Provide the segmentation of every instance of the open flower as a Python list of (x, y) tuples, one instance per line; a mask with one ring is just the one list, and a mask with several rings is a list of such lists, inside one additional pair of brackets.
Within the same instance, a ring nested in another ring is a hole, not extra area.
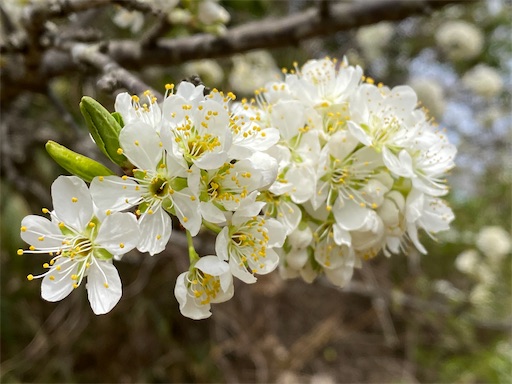
[(179, 303), (181, 315), (197, 320), (207, 318), (211, 316), (211, 303), (219, 303), (227, 301), (233, 296), (234, 292), (232, 277), (228, 264), (222, 261), (217, 256), (203, 256), (190, 269), (190, 270), (179, 275), (177, 279), (174, 292)]
[[(219, 167), (228, 160), (228, 154), (232, 141), (232, 136), (230, 126), (230, 117), (226, 105), (217, 100), (218, 91), (207, 96), (187, 98), (187, 94), (181, 91), (185, 84), (188, 91), (195, 95), (198, 89), (202, 91), (203, 87), (197, 87), (193, 90), (188, 88), (190, 83), (183, 82), (179, 85), (178, 92), (172, 97), (167, 97), (163, 104), (163, 110), (164, 126), (161, 131), (162, 142), (167, 151), (178, 159), (184, 159), (189, 166), (194, 164), (201, 169), (214, 169)], [(231, 98), (236, 97), (232, 94)]]
[(272, 272), (277, 266), (279, 262), (279, 256), (272, 248), (282, 246), (285, 239), (285, 228), (275, 219), (265, 219), (258, 215), (265, 203), (254, 201), (258, 192), (255, 192), (240, 204), (239, 208), (233, 215), (230, 225), (223, 228), (217, 237), (215, 249), (219, 258), (229, 262), (232, 274), (247, 283), (253, 283), (257, 280), (254, 274), (266, 274)]
[[(122, 294), (121, 281), (117, 271), (112, 262), (113, 256), (120, 256), (136, 247), (139, 237), (139, 230), (135, 216), (129, 213), (115, 213), (100, 220), (101, 215), (95, 215), (94, 206), (87, 185), (80, 178), (60, 176), (52, 185), (52, 195), (54, 211), (50, 213), (51, 220), (35, 215), (26, 216), (22, 221), (21, 238), (31, 245), (28, 251), (19, 250), (19, 253), (47, 253), (54, 257), (43, 265), (48, 271), (38, 276), (28, 275), (28, 280), (43, 278), (41, 290), (44, 299), (52, 302), (61, 300), (68, 295), (87, 277), (87, 288), (89, 301), (95, 314), (104, 314), (110, 311), (120, 299)], [(44, 208), (45, 213), (50, 212)]]
[(91, 184), (91, 193), (98, 207), (107, 211), (121, 211), (138, 205), (139, 222), (142, 234), (141, 240), (138, 249), (142, 252), (148, 252), (152, 255), (163, 251), (171, 235), (172, 227), (172, 221), (166, 210), (170, 211), (177, 216), (181, 224), (195, 236), (201, 227), (201, 217), (197, 211), (198, 203), (196, 198), (186, 186), (187, 165), (179, 162), (164, 150), (157, 132), (141, 122), (126, 125), (120, 133), (119, 140), (123, 152), (130, 161), (137, 167), (134, 171), (134, 177), (103, 176), (94, 178)]

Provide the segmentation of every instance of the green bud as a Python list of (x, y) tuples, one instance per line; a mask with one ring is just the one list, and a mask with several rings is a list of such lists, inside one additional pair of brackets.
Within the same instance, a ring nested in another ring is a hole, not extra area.
[(94, 177), (99, 176), (115, 175), (113, 171), (96, 161), (75, 152), (53, 141), (48, 141), (45, 146), (46, 149), (50, 156), (63, 168), (69, 172), (81, 178), (87, 182), (91, 182)]
[(80, 103), (80, 110), (85, 119), (88, 128), (95, 142), (102, 152), (111, 160), (120, 166), (124, 169), (131, 168), (131, 164), (123, 154), (118, 151), (120, 147), (119, 140), (119, 134), (122, 128), (117, 118), (115, 117), (99, 103), (91, 97), (84, 96)]

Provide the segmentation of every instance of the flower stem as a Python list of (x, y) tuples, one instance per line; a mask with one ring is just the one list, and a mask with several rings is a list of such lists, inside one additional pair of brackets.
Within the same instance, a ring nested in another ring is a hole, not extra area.
[(221, 232), (222, 228), (217, 225), (216, 225), (205, 220), (202, 221), (203, 225), (208, 229), (216, 233), (217, 234)]
[(188, 247), (189, 258), (191, 265), (192, 265), (199, 260), (199, 256), (194, 247), (193, 243), (193, 239), (189, 231), (187, 229), (186, 232)]

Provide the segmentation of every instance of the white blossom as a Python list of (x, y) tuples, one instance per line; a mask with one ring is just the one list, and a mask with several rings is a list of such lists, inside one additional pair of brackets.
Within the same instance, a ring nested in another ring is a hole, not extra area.
[(228, 264), (220, 260), (217, 256), (208, 255), (200, 258), (188, 271), (181, 274), (177, 278), (174, 292), (180, 308), (180, 312), (185, 316), (195, 320), (204, 319), (211, 316), (211, 303), (219, 303), (227, 301), (233, 296), (234, 292), (232, 277)]
[(439, 27), (436, 32), (435, 35), (436, 42), (439, 47), (451, 60), (458, 61), (472, 59), (476, 57), (481, 53), (484, 43), (484, 37), (481, 30), (473, 24), (460, 20), (452, 20), (446, 22)]
[(499, 226), (486, 226), (481, 229), (477, 235), (476, 240), (476, 245), (480, 251), (494, 263), (499, 263), (511, 251), (512, 245), (510, 233), (501, 227)]
[[(122, 294), (121, 281), (118, 273), (112, 262), (113, 256), (121, 256), (136, 247), (140, 235), (135, 216), (129, 213), (117, 213), (107, 216), (102, 215), (96, 211), (86, 184), (80, 178), (59, 176), (52, 185), (52, 196), (54, 211), (50, 213), (51, 220), (35, 215), (26, 216), (21, 223), (21, 238), (31, 245), (28, 251), (22, 251), (18, 253), (47, 253), (53, 256), (51, 260), (43, 265), (48, 271), (38, 276), (28, 275), (28, 279), (43, 278), (41, 289), (42, 298), (49, 301), (60, 301), (72, 292), (87, 277), (87, 289), (89, 301), (95, 314), (104, 314), (110, 311), (120, 299)], [(45, 208), (42, 212), (49, 212)]]
[(255, 274), (266, 274), (272, 272), (277, 266), (280, 258), (273, 248), (282, 246), (285, 239), (285, 228), (276, 220), (271, 218), (266, 219), (258, 215), (265, 203), (255, 201), (256, 192), (241, 203), (239, 209), (234, 213), (230, 224), (223, 228), (217, 237), (215, 247), (218, 258), (229, 262), (231, 273), (238, 278), (247, 283), (252, 283), (256, 282)]
[(483, 64), (479, 64), (467, 72), (462, 78), (462, 82), (464, 86), (476, 94), (485, 98), (490, 99), (499, 95), (503, 89), (503, 81), (498, 71), (494, 68)]

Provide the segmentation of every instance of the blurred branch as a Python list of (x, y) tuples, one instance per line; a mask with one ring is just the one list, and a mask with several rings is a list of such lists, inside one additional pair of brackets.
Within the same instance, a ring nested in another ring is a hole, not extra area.
[(398, 21), (410, 16), (430, 13), (432, 9), (438, 8), (458, 1), (454, 0), (439, 1), (435, 0), (420, 0), (416, 1), (402, 0), (378, 0), (353, 3), (349, 5), (345, 4), (333, 4), (330, 8), (329, 18), (322, 17), (323, 11), (315, 7), (302, 12), (278, 19), (272, 18), (245, 24), (228, 30), (225, 35), (217, 36), (202, 34), (181, 38), (160, 40), (153, 46), (143, 47), (140, 43), (129, 40), (122, 40), (109, 42), (109, 55), (115, 60), (127, 67), (136, 67), (142, 64), (148, 65), (155, 64), (177, 64), (190, 60), (225, 56), (260, 48), (273, 48), (291, 45), (296, 45), (306, 39), (330, 34), (376, 23), (382, 21)]
[[(259, 48), (272, 48), (299, 44), (306, 39), (330, 34), (384, 21), (398, 21), (411, 16), (428, 14), (433, 10), (461, 0), (415, 0), (374, 0), (347, 4), (328, 4), (322, 3), (305, 11), (280, 18), (270, 18), (234, 27), (221, 36), (201, 34), (180, 38), (155, 40), (162, 31), (158, 28), (142, 41), (124, 40), (113, 40), (108, 43), (108, 50), (102, 57), (103, 62), (108, 59), (121, 64), (127, 69), (144, 67), (150, 65), (165, 65), (178, 64), (190, 60), (226, 56)], [(80, 66), (69, 53), (64, 53), (60, 50), (42, 47), (39, 36), (44, 30), (44, 21), (52, 17), (63, 16), (71, 13), (109, 4), (112, 0), (56, 0), (38, 3), (30, 8), (25, 23), (31, 44), (26, 55), (26, 70), (6, 70), (2, 77), (2, 85), (3, 91), (0, 99), (2, 103), (9, 101), (23, 91), (45, 92), (46, 87), (44, 82), (54, 77), (83, 71)], [(140, 3), (131, 1), (122, 5), (128, 7)]]
[(82, 44), (74, 44), (71, 49), (72, 54), (76, 61), (92, 66), (103, 75), (98, 84), (101, 88), (111, 92), (122, 87), (126, 88), (129, 92), (138, 93), (142, 93), (148, 90), (160, 100), (164, 97), (158, 92), (150, 87), (137, 77), (122, 67), (105, 54), (100, 52), (98, 46), (94, 46)]

